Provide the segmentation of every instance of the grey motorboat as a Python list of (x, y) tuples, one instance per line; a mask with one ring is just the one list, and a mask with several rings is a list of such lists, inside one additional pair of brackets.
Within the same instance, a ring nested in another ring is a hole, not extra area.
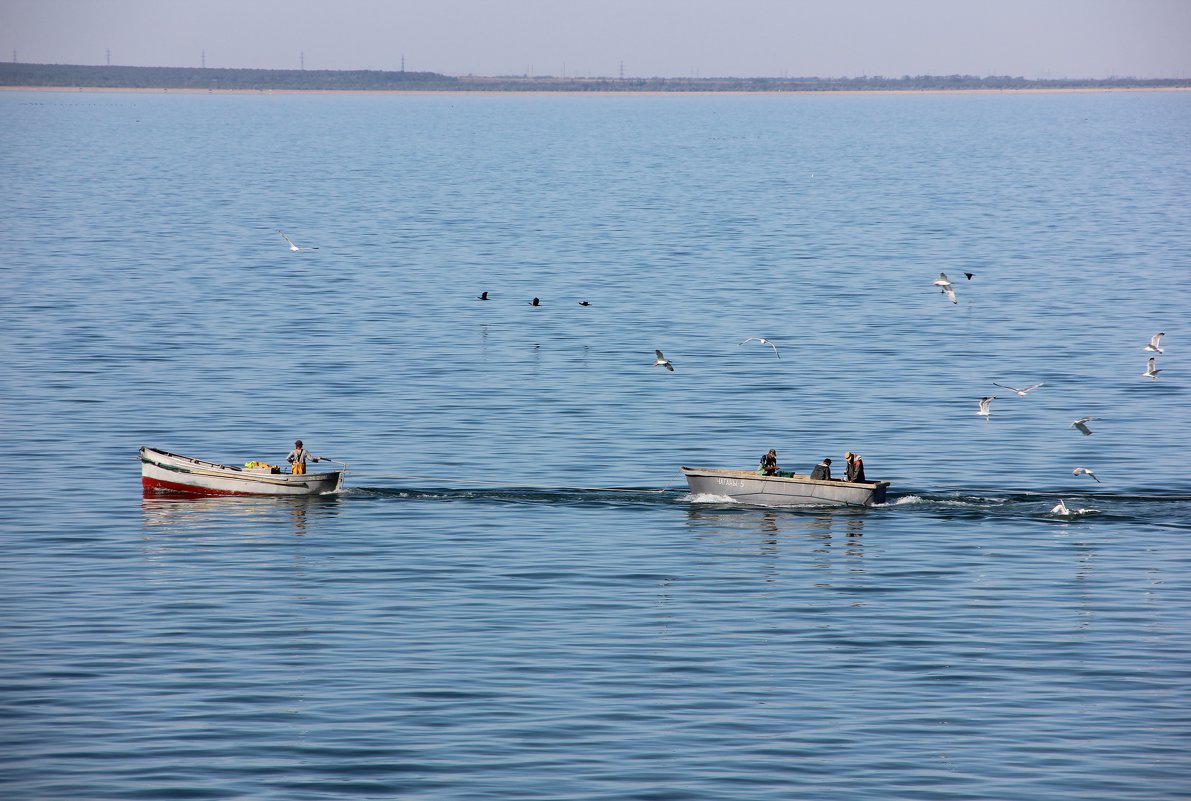
[(806, 475), (768, 476), (749, 471), (708, 468), (689, 468), (684, 465), (681, 469), (693, 494), (700, 495), (725, 496), (741, 503), (768, 506), (870, 506), (885, 503), (888, 481), (858, 482), (813, 479)]

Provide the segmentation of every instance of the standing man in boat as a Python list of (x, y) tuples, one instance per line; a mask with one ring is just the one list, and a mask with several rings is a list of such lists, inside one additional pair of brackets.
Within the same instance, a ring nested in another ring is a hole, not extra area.
[(846, 470), (846, 481), (856, 483), (863, 483), (866, 481), (864, 471), (863, 461), (859, 455), (852, 452), (846, 452), (845, 457), (847, 463)]
[(306, 474), (306, 464), (307, 460), (315, 462), (320, 461), (320, 457), (315, 456), (305, 449), (301, 440), (295, 440), (295, 448), (287, 455), (287, 460), (292, 466), (292, 473), (296, 475), (302, 475)]

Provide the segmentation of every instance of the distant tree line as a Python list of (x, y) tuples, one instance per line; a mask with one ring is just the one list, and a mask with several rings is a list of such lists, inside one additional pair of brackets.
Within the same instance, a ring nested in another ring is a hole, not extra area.
[(696, 78), (640, 78), (525, 76), (451, 76), (430, 72), (351, 70), (284, 70), (106, 66), (0, 63), (0, 86), (23, 87), (237, 91), (475, 91), (638, 92), (772, 92), (1078, 89), (1156, 88), (1191, 88), (1191, 79), (1057, 79), (1037, 80), (1008, 76), (975, 76), (971, 75), (831, 78), (809, 77), (783, 78), (744, 78), (722, 77)]

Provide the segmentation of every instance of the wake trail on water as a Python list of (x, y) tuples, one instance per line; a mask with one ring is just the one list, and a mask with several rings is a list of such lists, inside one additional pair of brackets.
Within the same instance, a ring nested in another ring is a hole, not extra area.
[[(866, 508), (817, 505), (782, 507), (764, 507), (738, 502), (727, 496), (691, 493), (684, 487), (554, 487), (501, 485), (461, 487), (422, 486), (418, 487), (353, 487), (342, 490), (342, 496), (403, 501), (533, 505), (655, 507), (680, 506), (741, 511), (759, 509), (793, 515), (826, 513), (884, 515), (916, 514), (925, 516), (976, 519), (1013, 519), (1071, 521), (1147, 522), (1167, 527), (1191, 529), (1191, 496), (1183, 494), (1157, 495), (1017, 491), (1004, 493), (968, 489), (937, 492), (914, 489), (890, 497), (887, 503)], [(1069, 507), (1067, 515), (1052, 511), (1061, 500)]]

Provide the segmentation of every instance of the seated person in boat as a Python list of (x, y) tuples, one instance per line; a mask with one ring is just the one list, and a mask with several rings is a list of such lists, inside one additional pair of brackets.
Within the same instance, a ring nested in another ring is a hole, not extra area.
[(846, 479), (848, 482), (861, 483), (866, 483), (863, 461), (859, 455), (852, 452), (847, 452), (845, 456), (847, 464), (846, 469)]
[(778, 470), (777, 458), (775, 449), (770, 449), (762, 458), (758, 468), (758, 473), (770, 476), (776, 475)]
[(307, 460), (315, 462), (320, 461), (320, 457), (314, 456), (305, 449), (301, 440), (296, 440), (294, 449), (287, 455), (287, 460), (292, 466), (292, 473), (296, 475), (302, 475), (306, 474), (306, 464)]
[(830, 467), (832, 459), (828, 458), (824, 458), (820, 463), (815, 466), (810, 476), (812, 480), (832, 480)]

